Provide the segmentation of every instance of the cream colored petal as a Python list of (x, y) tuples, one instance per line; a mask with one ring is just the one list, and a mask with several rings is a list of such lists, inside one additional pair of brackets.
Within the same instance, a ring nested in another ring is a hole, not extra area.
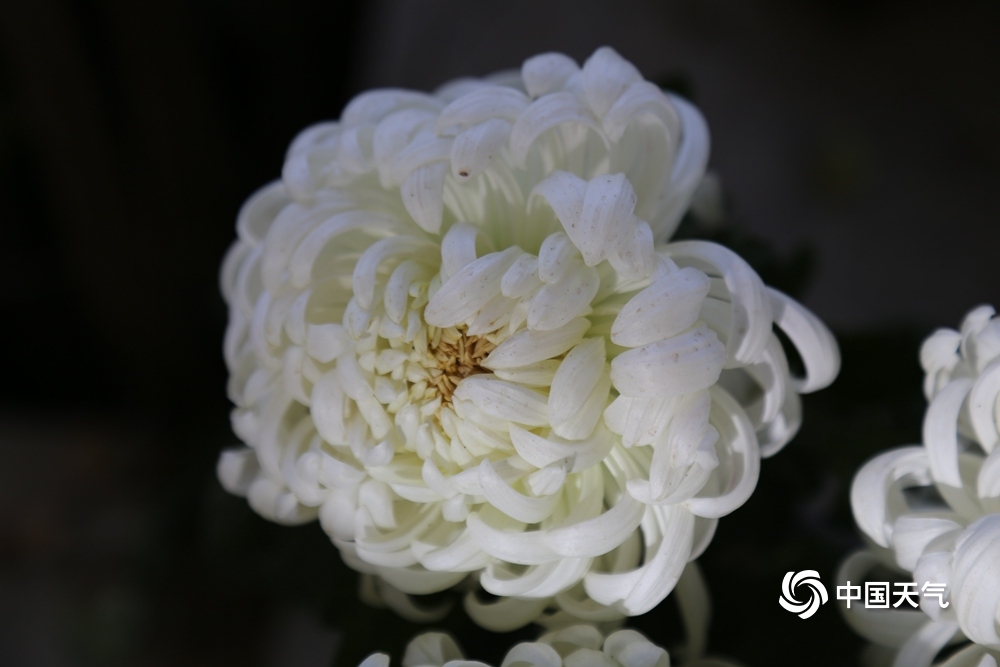
[(658, 279), (627, 302), (614, 322), (611, 331), (611, 340), (616, 344), (628, 347), (637, 347), (673, 336), (695, 323), (711, 283), (706, 275), (697, 269), (689, 267)]
[(529, 330), (538, 331), (550, 331), (560, 329), (573, 321), (590, 313), (590, 305), (600, 285), (600, 279), (597, 270), (579, 263), (574, 263), (557, 282), (547, 283), (533, 296), (527, 315), (527, 325)]
[(580, 100), (576, 95), (566, 92), (556, 92), (536, 99), (515, 122), (510, 138), (510, 152), (515, 165), (524, 166), (533, 142), (548, 130), (566, 123), (582, 124), (602, 134), (601, 127), (591, 111)]
[(500, 252), (491, 253), (477, 259), (450, 277), (431, 298), (424, 312), (424, 319), (429, 324), (440, 327), (455, 326), (464, 322), (473, 316), (494, 297), (500, 294), (500, 283), (503, 275), (523, 252), (515, 246)]
[(404, 206), (412, 218), (424, 231), (435, 234), (440, 231), (444, 207), (443, 200), (444, 181), (449, 165), (445, 162), (437, 162), (417, 168), (410, 172), (401, 185), (400, 192)]
[(434, 130), (440, 134), (456, 126), (470, 126), (496, 119), (513, 122), (528, 108), (530, 101), (523, 92), (504, 86), (489, 86), (467, 93), (449, 104), (439, 115)]
[(686, 333), (624, 352), (613, 360), (611, 366), (611, 380), (622, 395), (638, 398), (667, 398), (709, 387), (717, 381), (725, 360), (725, 350), (713, 332), (702, 324)]
[(579, 66), (571, 58), (559, 53), (547, 53), (531, 57), (522, 64), (521, 73), (528, 94), (533, 98), (559, 90), (570, 76), (579, 71)]
[(492, 369), (512, 369), (531, 364), (555, 357), (570, 349), (580, 341), (591, 324), (584, 318), (577, 318), (556, 329), (544, 331), (525, 330), (517, 333), (501, 343), (483, 362), (483, 366)]
[(486, 375), (473, 375), (461, 381), (455, 391), (456, 398), (469, 400), (489, 415), (502, 419), (529, 426), (539, 426), (548, 424), (547, 401), (545, 396), (533, 390)]

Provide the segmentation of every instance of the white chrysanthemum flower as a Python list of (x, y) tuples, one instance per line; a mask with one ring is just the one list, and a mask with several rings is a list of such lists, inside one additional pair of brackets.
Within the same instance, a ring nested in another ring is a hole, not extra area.
[[(439, 591), (476, 572), (485, 591), (516, 601), (475, 615), (486, 625), (510, 627), (528, 622), (550, 602), (583, 615), (642, 614), (665, 598), (686, 566), (710, 541), (717, 519), (745, 503), (756, 483), (760, 457), (776, 452), (794, 435), (800, 420), (799, 395), (832, 382), (840, 363), (835, 341), (819, 320), (787, 296), (766, 287), (746, 263), (726, 248), (697, 240), (667, 244), (703, 174), (708, 152), (707, 128), (695, 107), (647, 82), (613, 50), (603, 47), (581, 67), (563, 54), (530, 58), (518, 73), (452, 83), (433, 94), (388, 89), (364, 94), (350, 102), (340, 121), (307, 128), (291, 145), (281, 179), (252, 196), (238, 217), (238, 239), (224, 263), (222, 280), (231, 318), (225, 344), (235, 431), (249, 448), (224, 453), (218, 466), (222, 483), (267, 518), (294, 525), (318, 517), (348, 563), (411, 594)], [(782, 328), (797, 347), (808, 377), (792, 379), (774, 324)]]
[(967, 314), (960, 331), (942, 329), (935, 332), (921, 347), (921, 362), (926, 374), (924, 387), (929, 403), (923, 426), (923, 445), (893, 449), (868, 461), (856, 475), (851, 492), (852, 507), (858, 525), (873, 544), (872, 550), (853, 555), (842, 567), (839, 580), (862, 581), (868, 571), (880, 563), (911, 574), (918, 591), (928, 584), (944, 584), (944, 598), (922, 596), (920, 606), (924, 613), (880, 612), (852, 609), (849, 619), (856, 628), (874, 641), (901, 648), (896, 665), (929, 665), (939, 650), (949, 642), (970, 639), (983, 649), (969, 648), (965, 656), (982, 656), (985, 665), (1000, 654), (1000, 513), (1000, 323), (988, 305)]
[[(512, 648), (505, 656), (501, 667), (521, 666), (526, 667), (670, 667), (671, 661), (667, 651), (651, 642), (639, 632), (629, 629), (618, 630), (606, 636), (593, 625), (574, 625), (543, 634), (537, 641), (520, 643)], [(401, 667), (487, 667), (485, 663), (467, 660), (452, 637), (443, 633), (429, 632), (417, 636), (408, 644)], [(359, 667), (390, 667), (390, 658), (387, 654), (376, 653), (364, 660)], [(701, 659), (684, 662), (691, 667), (737, 667), (732, 663), (715, 659)]]

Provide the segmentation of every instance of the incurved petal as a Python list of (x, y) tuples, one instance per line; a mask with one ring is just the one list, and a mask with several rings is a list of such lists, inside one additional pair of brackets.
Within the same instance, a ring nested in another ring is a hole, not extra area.
[(624, 352), (613, 360), (611, 366), (611, 379), (616, 389), (624, 396), (640, 398), (666, 398), (692, 392), (713, 385), (718, 379), (725, 361), (725, 350), (715, 334), (703, 324), (682, 334)]
[(806, 377), (801, 379), (793, 378), (793, 385), (798, 393), (809, 393), (829, 386), (840, 371), (840, 354), (836, 341), (829, 329), (813, 314), (788, 296), (772, 288), (768, 288), (771, 298), (771, 305), (774, 321), (788, 336), (795, 345), (806, 369)]
[(521, 167), (525, 166), (527, 157), (533, 143), (546, 131), (565, 123), (577, 123), (591, 128), (603, 137), (600, 125), (594, 115), (580, 100), (576, 95), (568, 92), (556, 92), (536, 99), (517, 120), (514, 125), (510, 137), (510, 151), (514, 163)]
[(881, 454), (869, 460), (857, 473), (852, 483), (850, 498), (855, 521), (863, 532), (881, 547), (889, 547), (891, 525), (887, 513), (887, 497), (890, 487), (903, 480), (912, 480), (917, 483), (927, 484), (930, 480), (929, 469), (930, 465), (927, 453), (923, 448), (910, 446), (896, 449)]
[(471, 318), (494, 297), (500, 294), (500, 283), (503, 275), (523, 252), (515, 246), (502, 251), (488, 254), (475, 260), (450, 277), (431, 298), (424, 312), (424, 319), (430, 324), (440, 327), (456, 326)]
[(719, 441), (728, 451), (732, 469), (731, 480), (725, 481), (721, 495), (709, 497), (696, 497), (686, 501), (685, 506), (695, 515), (710, 518), (721, 517), (740, 507), (751, 495), (756, 485), (759, 473), (760, 457), (757, 443), (753, 428), (739, 404), (722, 388), (716, 386), (709, 389), (712, 397), (711, 424), (719, 431)]
[(963, 486), (959, 470), (958, 451), (958, 417), (965, 399), (972, 387), (971, 380), (963, 378), (952, 381), (936, 395), (929, 406), (924, 420), (923, 437), (929, 459), (931, 471), (936, 481), (945, 485), (958, 488)]
[(723, 278), (726, 290), (724, 297), (728, 299), (731, 307), (731, 325), (727, 335), (727, 353), (730, 360), (741, 364), (755, 362), (764, 351), (771, 333), (772, 321), (771, 299), (760, 278), (744, 260), (731, 251), (714, 243), (695, 241), (684, 241), (663, 246), (660, 251), (681, 265), (695, 265), (710, 275)]

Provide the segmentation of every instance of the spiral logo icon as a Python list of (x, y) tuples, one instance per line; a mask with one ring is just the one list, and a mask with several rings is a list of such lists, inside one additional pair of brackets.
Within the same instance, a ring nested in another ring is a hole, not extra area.
[[(813, 570), (806, 570), (797, 573), (790, 571), (785, 574), (782, 584), (782, 594), (779, 598), (780, 605), (786, 610), (796, 614), (803, 619), (807, 619), (814, 615), (821, 605), (828, 602), (828, 593), (817, 572)], [(800, 585), (810, 588), (808, 601), (800, 602), (793, 593)]]

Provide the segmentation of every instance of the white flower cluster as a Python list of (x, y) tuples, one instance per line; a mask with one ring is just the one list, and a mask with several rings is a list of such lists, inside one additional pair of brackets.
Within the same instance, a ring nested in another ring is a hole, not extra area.
[(854, 555), (843, 564), (838, 580), (863, 581), (867, 573), (880, 564), (910, 574), (919, 592), (928, 584), (944, 584), (945, 594), (941, 600), (921, 593), (921, 612), (852, 609), (847, 618), (858, 631), (880, 644), (900, 647), (895, 664), (902, 666), (929, 665), (945, 644), (967, 638), (976, 644), (961, 653), (963, 661), (949, 664), (994, 666), (1000, 654), (1000, 514), (1000, 321), (991, 307), (983, 306), (967, 314), (960, 331), (940, 329), (924, 342), (920, 356), (925, 375), (924, 390), (929, 402), (923, 426), (923, 444), (890, 450), (868, 461), (855, 477), (851, 493), (852, 507), (857, 524), (873, 544), (871, 549)]
[[(800, 394), (828, 385), (840, 367), (835, 341), (818, 319), (787, 296), (767, 287), (745, 262), (726, 248), (698, 240), (667, 244), (702, 177), (709, 152), (706, 125), (695, 107), (643, 80), (636, 69), (609, 48), (601, 48), (581, 67), (565, 55), (547, 54), (526, 60), (520, 72), (452, 83), (432, 94), (395, 90), (367, 92), (349, 103), (340, 121), (309, 127), (291, 144), (281, 180), (254, 194), (238, 216), (238, 238), (223, 264), (222, 289), (231, 311), (225, 344), (234, 430), (248, 447), (223, 453), (218, 468), (223, 485), (269, 519), (294, 525), (317, 517), (348, 563), (412, 595), (442, 591), (474, 573), (485, 590), (512, 602), (492, 611), (469, 598), (470, 612), (488, 628), (517, 628), (551, 605), (591, 620), (645, 613), (669, 595), (685, 566), (708, 546), (719, 518), (744, 504), (756, 485), (760, 459), (785, 446), (800, 425)], [(806, 378), (793, 378), (773, 326), (783, 328), (805, 363)]]
[[(614, 632), (606, 637), (592, 625), (575, 625), (543, 634), (537, 641), (521, 643), (513, 647), (504, 658), (501, 667), (633, 667), (670, 667), (671, 661), (667, 651), (651, 642), (638, 632), (627, 629)], [(483, 662), (466, 660), (455, 641), (448, 634), (429, 632), (416, 637), (408, 644), (401, 667), (487, 667)], [(390, 667), (390, 658), (387, 654), (376, 653), (364, 660), (359, 667)], [(710, 659), (697, 659), (684, 663), (692, 667), (737, 667), (731, 663)]]

